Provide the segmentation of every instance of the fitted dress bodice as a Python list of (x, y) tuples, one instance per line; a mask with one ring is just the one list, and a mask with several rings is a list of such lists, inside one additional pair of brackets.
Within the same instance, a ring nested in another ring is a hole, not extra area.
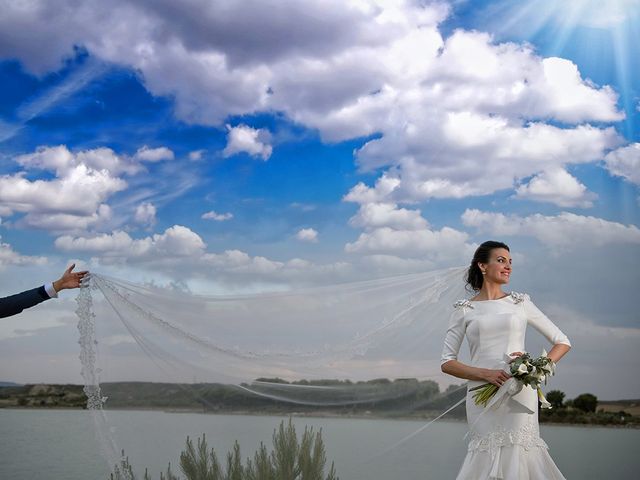
[(464, 300), (456, 303), (445, 339), (442, 358), (442, 363), (456, 359), (463, 340), (466, 335), (469, 346), (472, 366), (483, 368), (497, 368), (505, 354), (525, 350), (526, 325), (532, 325), (553, 344), (562, 343), (570, 345), (568, 338), (531, 301), (528, 295), (513, 293), (497, 300), (475, 301)]
[[(457, 479), (464, 480), (502, 479), (506, 480), (547, 479), (560, 480), (564, 478), (549, 455), (546, 443), (540, 438), (537, 416), (537, 394), (533, 388), (526, 386), (493, 408), (475, 405), (471, 391), (467, 391), (466, 410), (470, 433), (469, 449)], [(504, 368), (504, 355), (525, 350), (525, 337), (527, 325), (531, 325), (549, 340), (551, 344), (570, 344), (568, 338), (531, 301), (528, 295), (513, 292), (503, 298), (485, 301), (462, 300), (456, 303), (445, 338), (442, 359), (442, 364), (456, 359), (463, 340), (467, 338), (471, 357), (470, 364), (475, 367), (493, 369)], [(486, 382), (469, 381), (468, 388), (472, 388)]]

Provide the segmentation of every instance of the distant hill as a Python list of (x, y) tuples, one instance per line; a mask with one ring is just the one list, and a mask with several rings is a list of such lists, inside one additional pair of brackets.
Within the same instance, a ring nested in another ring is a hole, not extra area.
[[(253, 393), (235, 385), (213, 384), (178, 384), (139, 382), (118, 382), (101, 384), (102, 395), (107, 398), (106, 403), (107, 408), (127, 408), (183, 410), (214, 412), (238, 412), (285, 413), (294, 409), (298, 412), (319, 412), (342, 414), (355, 414), (367, 412), (389, 415), (443, 409), (456, 399), (449, 396), (441, 397), (437, 383), (430, 381), (419, 382), (415, 379), (377, 379), (366, 382), (353, 382), (336, 380), (301, 381), (299, 385), (317, 386), (336, 385), (344, 388), (296, 390), (298, 403), (286, 403), (269, 398), (274, 392), (267, 390), (262, 394), (260, 386), (252, 386)], [(40, 385), (8, 386), (0, 387), (0, 408), (25, 407), (83, 408), (87, 401), (81, 385)], [(262, 379), (282, 383), (287, 383), (279, 379)], [(465, 394), (462, 390), (456, 394), (460, 397)]]
[(14, 382), (0, 381), (0, 387), (8, 387), (19, 386), (22, 385)]

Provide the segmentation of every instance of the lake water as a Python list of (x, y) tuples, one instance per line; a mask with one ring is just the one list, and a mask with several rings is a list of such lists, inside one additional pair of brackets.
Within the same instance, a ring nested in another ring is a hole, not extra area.
[[(322, 431), (329, 462), (334, 461), (341, 480), (442, 480), (454, 478), (466, 452), (465, 423), (440, 421), (388, 454), (377, 455), (424, 424), (419, 421), (397, 420), (293, 417), (299, 435), (306, 424)], [(92, 420), (88, 412), (67, 410), (7, 410), (0, 410), (0, 478), (10, 480), (108, 480), (109, 468), (100, 454)], [(252, 455), (262, 441), (270, 447), (272, 434), (282, 418), (269, 416), (213, 415), (151, 411), (110, 411), (108, 416), (120, 448), (124, 449), (139, 476), (147, 466), (154, 480), (165, 470), (169, 461), (176, 466), (187, 435), (194, 438), (206, 432), (208, 442), (222, 460), (237, 438), (241, 446), (243, 457)], [(640, 430), (554, 426), (543, 426), (542, 435), (549, 445), (552, 456), (567, 479), (595, 480), (610, 479), (622, 480), (639, 478), (640, 461), (636, 446), (640, 443)]]

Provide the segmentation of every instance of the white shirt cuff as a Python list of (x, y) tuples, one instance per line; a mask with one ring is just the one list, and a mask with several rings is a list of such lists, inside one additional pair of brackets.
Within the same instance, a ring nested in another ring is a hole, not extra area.
[(58, 296), (58, 294), (53, 286), (53, 283), (49, 283), (44, 285), (46, 293), (47, 293), (50, 298), (57, 298)]

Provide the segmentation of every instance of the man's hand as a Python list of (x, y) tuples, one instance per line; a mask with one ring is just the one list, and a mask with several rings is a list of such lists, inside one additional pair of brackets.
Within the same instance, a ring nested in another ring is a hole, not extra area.
[(61, 278), (54, 282), (53, 281), (53, 286), (56, 292), (66, 289), (71, 289), (78, 288), (82, 279), (88, 274), (88, 271), (74, 272), (75, 264), (72, 264), (64, 273)]

